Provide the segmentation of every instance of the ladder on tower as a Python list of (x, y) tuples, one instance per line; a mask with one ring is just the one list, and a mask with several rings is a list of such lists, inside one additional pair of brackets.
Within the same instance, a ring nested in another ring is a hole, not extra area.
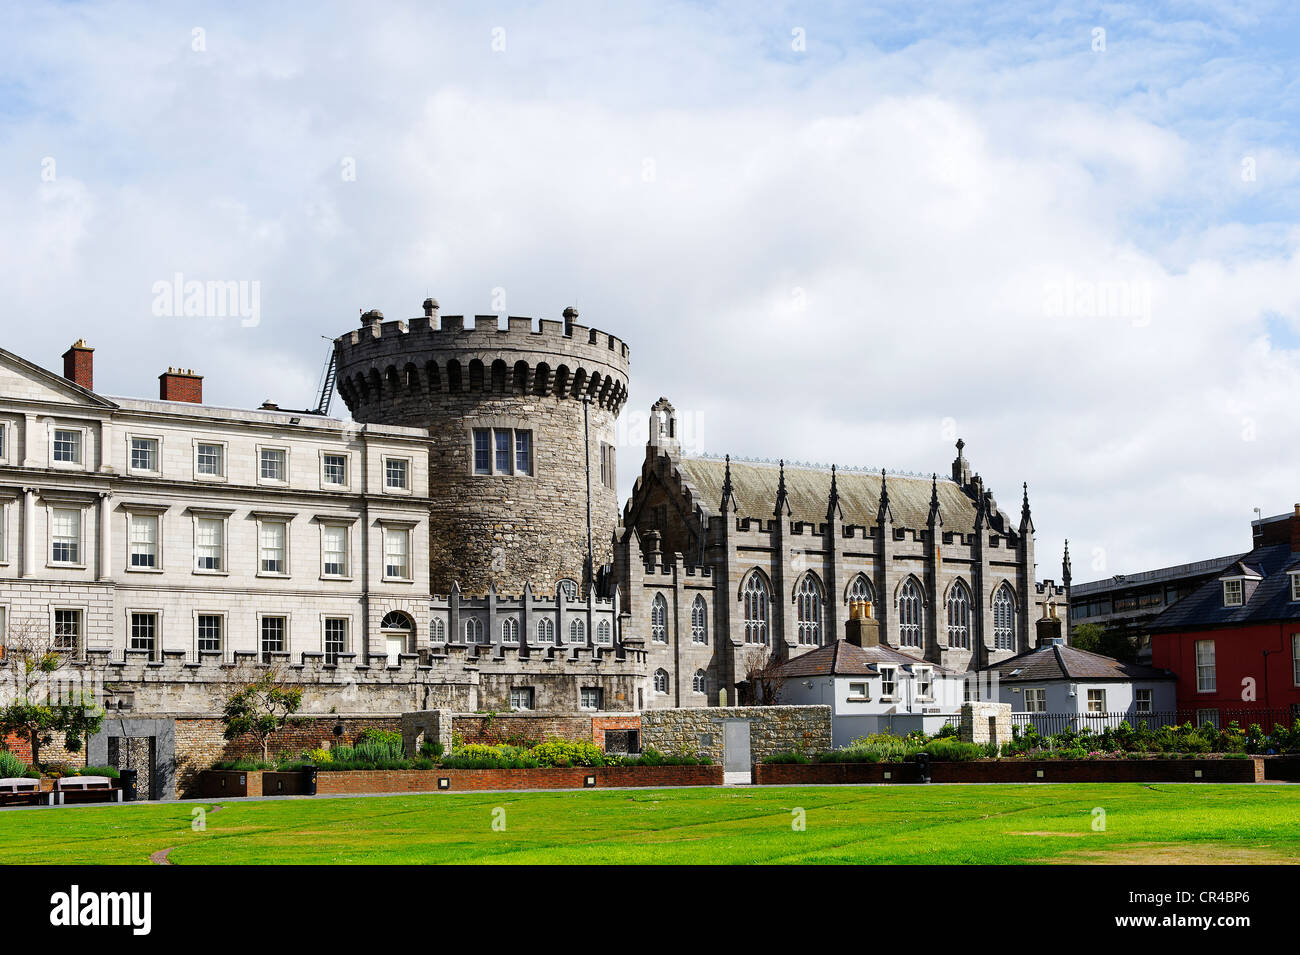
[(324, 416), (328, 415), (334, 394), (337, 375), (336, 354), (332, 347), (322, 381), (322, 385), (318, 404), (314, 413)]

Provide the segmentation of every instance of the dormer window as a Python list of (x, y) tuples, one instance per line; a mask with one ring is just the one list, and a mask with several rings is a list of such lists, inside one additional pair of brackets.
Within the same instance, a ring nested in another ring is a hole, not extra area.
[(1300, 601), (1300, 572), (1294, 572), (1289, 575), (1290, 577), (1291, 601)]
[(1223, 580), (1223, 602), (1225, 607), (1238, 607), (1243, 605), (1243, 581), (1240, 579)]

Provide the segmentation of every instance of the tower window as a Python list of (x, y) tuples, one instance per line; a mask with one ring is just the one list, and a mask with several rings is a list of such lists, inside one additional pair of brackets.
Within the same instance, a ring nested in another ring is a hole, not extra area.
[(533, 474), (533, 455), (532, 434), (530, 430), (485, 427), (472, 429), (472, 473), (479, 475), (509, 476), (516, 475), (528, 476)]

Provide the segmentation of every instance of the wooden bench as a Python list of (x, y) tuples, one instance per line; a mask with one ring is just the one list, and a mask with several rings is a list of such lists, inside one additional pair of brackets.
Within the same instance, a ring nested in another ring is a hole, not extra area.
[(115, 787), (113, 778), (102, 776), (71, 776), (57, 780), (55, 790), (58, 804), (65, 804), (67, 795), (72, 794), (77, 797), (74, 802), (105, 800), (123, 802), (123, 789)]
[(41, 791), (41, 780), (27, 777), (0, 778), (0, 805), (16, 804), (37, 805), (44, 803), (54, 805), (54, 792), (45, 793)]

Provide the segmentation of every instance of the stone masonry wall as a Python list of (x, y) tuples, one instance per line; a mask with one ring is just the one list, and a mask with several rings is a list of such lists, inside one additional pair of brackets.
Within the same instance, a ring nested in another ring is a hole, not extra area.
[[(587, 472), (590, 467), (592, 532), (596, 566), (610, 561), (618, 508), (617, 491), (601, 482), (601, 444), (616, 444), (615, 421), (627, 392), (627, 346), (611, 336), (575, 324), (570, 335), (563, 334), (562, 323), (543, 321), (535, 333), (529, 319), (511, 319), (508, 330), (498, 330), (495, 316), (481, 318), (469, 329), (459, 315), (377, 323), (336, 339), (340, 393), (357, 421), (429, 428), (431, 580), (433, 592), (447, 594), (455, 581), (466, 594), (484, 593), (493, 582), (501, 593), (521, 593), (526, 582), (539, 592), (552, 590), (560, 577), (582, 581), (587, 551)], [(526, 430), (532, 432), (532, 475), (474, 474), (472, 433), (475, 428)], [(585, 409), (577, 393), (594, 381), (596, 399)], [(590, 433), (589, 454), (583, 437)]]
[(778, 752), (819, 752), (831, 749), (831, 708), (827, 706), (761, 706), (757, 707), (720, 707), (646, 711), (641, 718), (643, 748), (651, 747), (666, 753), (683, 752), (708, 756), (720, 764), (724, 761), (724, 720), (741, 719), (750, 721), (751, 757), (755, 762)]

